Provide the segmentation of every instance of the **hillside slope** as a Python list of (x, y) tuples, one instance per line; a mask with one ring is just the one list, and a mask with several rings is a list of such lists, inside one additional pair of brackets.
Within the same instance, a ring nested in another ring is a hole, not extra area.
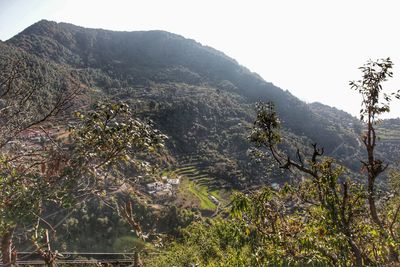
[[(226, 180), (234, 186), (241, 186), (249, 182), (256, 183), (265, 180), (259, 166), (255, 165), (247, 154), (249, 145), (246, 137), (254, 116), (254, 104), (258, 101), (274, 101), (287, 134), (295, 139), (290, 142), (290, 149), (294, 149), (315, 142), (324, 146), (327, 155), (344, 157), (342, 161), (355, 170), (359, 162), (353, 156), (358, 147), (357, 137), (358, 125), (343, 124), (341, 118), (335, 119), (335, 126), (314, 106), (309, 106), (289, 93), (264, 80), (221, 52), (178, 35), (161, 31), (135, 32), (117, 32), (98, 29), (88, 29), (64, 23), (57, 23), (49, 21), (40, 21), (9, 40), (7, 44), (20, 48), (45, 60), (59, 64), (79, 73), (81, 81), (91, 88), (91, 97), (105, 97), (122, 99), (137, 107), (138, 112), (153, 119), (158, 127), (170, 137), (168, 147), (177, 158), (183, 156), (194, 156), (213, 177)], [(283, 175), (275, 172), (275, 177)]]

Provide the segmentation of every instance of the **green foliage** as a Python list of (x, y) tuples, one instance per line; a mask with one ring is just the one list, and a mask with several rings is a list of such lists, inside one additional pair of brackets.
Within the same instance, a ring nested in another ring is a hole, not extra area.
[(387, 78), (394, 76), (392, 70), (393, 64), (390, 58), (374, 61), (370, 60), (365, 65), (359, 68), (363, 74), (363, 80), (355, 81), (350, 82), (351, 88), (358, 91), (363, 97), (360, 113), (361, 117), (359, 118), (362, 120), (366, 119), (375, 120), (375, 117), (390, 110), (389, 104), (393, 96), (400, 99), (400, 90), (389, 94), (382, 92), (382, 82), (387, 81)]
[(143, 241), (137, 238), (130, 236), (124, 236), (119, 238), (114, 242), (113, 247), (113, 251), (121, 253), (126, 252), (131, 253), (135, 251), (139, 251), (143, 249), (145, 245)]
[[(47, 64), (39, 59), (1, 43), (0, 67), (1, 71), (0, 78), (0, 162), (0, 184), (1, 188), (0, 203), (0, 231), (2, 259), (5, 264), (11, 263), (10, 257), (14, 230), (19, 230), (26, 234), (32, 227), (32, 222), (40, 218), (44, 205), (49, 202), (61, 204), (63, 201), (62, 186), (64, 180), (57, 175), (59, 171), (56, 162), (60, 162), (64, 154), (60, 145), (57, 141), (47, 142), (49, 135), (45, 128), (51, 122), (57, 122), (57, 115), (68, 113), (68, 108), (72, 103), (75, 96), (78, 92), (79, 88), (69, 72), (52, 64)], [(24, 135), (30, 131), (43, 134), (37, 142)], [(52, 166), (50, 171), (48, 166)]]
[(134, 157), (142, 151), (153, 152), (159, 147), (163, 145), (163, 141), (166, 137), (162, 135), (149, 124), (136, 118), (127, 104), (121, 103), (98, 103), (94, 110), (84, 114), (77, 112), (76, 116), (81, 120), (81, 124), (73, 129), (72, 137), (74, 146), (75, 154), (79, 156), (75, 159), (80, 164), (93, 166), (95, 169), (112, 164), (121, 160), (127, 160), (139, 167), (145, 163), (135, 161), (139, 159)]
[(279, 134), (280, 123), (276, 113), (274, 105), (271, 101), (265, 104), (259, 103), (256, 104), (256, 119), (254, 123), (254, 126), (250, 135), (250, 141), (254, 143), (258, 146), (263, 146), (269, 147), (274, 146), (280, 143), (281, 139), (280, 132)]
[(200, 266), (249, 266), (248, 249), (242, 246), (243, 240), (236, 235), (238, 228), (235, 224), (226, 222), (222, 220), (216, 220), (211, 225), (207, 225), (196, 223), (185, 229), (182, 243), (174, 243), (169, 245), (166, 254), (152, 259), (147, 260), (148, 265), (153, 266), (192, 266), (196, 264)]
[(310, 179), (304, 180), (297, 185), (286, 185), (278, 191), (267, 187), (249, 194), (238, 193), (233, 197), (230, 220), (215, 220), (208, 224), (194, 224), (184, 230), (184, 239), (167, 247), (167, 253), (150, 262), (156, 266), (164, 264), (180, 266), (190, 266), (190, 264), (199, 264), (199, 266), (351, 266), (355, 260), (351, 245), (355, 245), (361, 250), (366, 265), (382, 264), (389, 253), (386, 241), (380, 236), (378, 228), (372, 224), (365, 213), (364, 190), (360, 185), (350, 181), (338, 183), (337, 179), (343, 173), (343, 168), (333, 168), (331, 160), (322, 163), (317, 167), (322, 171), (321, 180), (318, 184)]
[(40, 213), (43, 200), (50, 198), (55, 195), (52, 195), (51, 185), (47, 184), (40, 175), (29, 173), (27, 174), (19, 172), (3, 158), (1, 161), (0, 170), (1, 170), (0, 179), (1, 196), (0, 201), (0, 234), (7, 232), (10, 228), (14, 228), (17, 224), (24, 223), (28, 223)]

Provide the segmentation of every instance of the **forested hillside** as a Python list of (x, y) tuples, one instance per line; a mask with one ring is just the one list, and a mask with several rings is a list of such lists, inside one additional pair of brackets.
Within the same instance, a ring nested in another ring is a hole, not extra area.
[[(264, 80), (221, 52), (174, 34), (159, 31), (141, 32), (116, 32), (78, 27), (70, 24), (40, 21), (6, 42), (26, 51), (79, 72), (82, 82), (86, 84), (93, 97), (103, 96), (128, 101), (138, 107), (137, 111), (151, 117), (155, 121), (158, 128), (171, 137), (168, 146), (174, 156), (204, 155), (204, 165), (215, 165), (210, 170), (210, 175), (226, 180), (235, 187), (242, 185), (243, 180), (259, 182), (261, 173), (253, 165), (249, 169), (248, 145), (246, 134), (253, 115), (255, 101), (273, 101), (285, 126), (285, 130), (302, 140), (298, 143), (290, 146), (302, 146), (307, 143), (315, 142), (324, 145), (327, 155), (334, 154), (349, 156), (343, 161), (355, 171), (359, 166), (352, 156), (358, 149), (357, 137), (360, 127), (356, 119), (342, 120), (349, 115), (342, 113), (333, 121), (328, 119), (317, 109), (304, 103), (289, 93)], [(224, 168), (215, 168), (218, 162)], [(331, 108), (324, 108), (330, 112)]]
[[(1, 256), (6, 264), (16, 260), (18, 250), (35, 251), (50, 267), (61, 257), (55, 251), (133, 252), (135, 266), (139, 266), (139, 254), (148, 266), (235, 266), (348, 266), (377, 265), (398, 260), (400, 208), (397, 203), (399, 190), (397, 165), (400, 151), (400, 120), (396, 119), (379, 121), (378, 115), (389, 111), (375, 99), (365, 102), (368, 98), (379, 97), (380, 82), (391, 76), (392, 62), (388, 59), (367, 65), (363, 79), (373, 76), (374, 86), (351, 84), (364, 98), (362, 115), (370, 120), (360, 120), (343, 111), (318, 103), (307, 104), (286, 91), (263, 79), (220, 51), (175, 34), (161, 31), (121, 32), (98, 29), (88, 29), (70, 24), (41, 20), (5, 42), (0, 42), (0, 153), (0, 213)], [(377, 89), (378, 94), (369, 94), (368, 90)]]

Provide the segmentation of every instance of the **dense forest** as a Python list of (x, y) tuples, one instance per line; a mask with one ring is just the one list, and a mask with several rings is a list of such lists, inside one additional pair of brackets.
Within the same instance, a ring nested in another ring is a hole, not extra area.
[(390, 58), (370, 61), (360, 68), (361, 73), (348, 88), (360, 93), (360, 118), (356, 118), (343, 111), (318, 103), (306, 104), (291, 94), (264, 80), (221, 52), (180, 36), (163, 31), (121, 32), (84, 28), (69, 24), (42, 20), (0, 45), (0, 233), (2, 262), (7, 267), (33, 255), (51, 267), (65, 259), (63, 252), (89, 253), (81, 259), (91, 259), (90, 253), (122, 253), (135, 266), (393, 266), (399, 264), (400, 236), (400, 174), (398, 162), (400, 151), (400, 119), (380, 120), (380, 115), (390, 112), (390, 104), (397, 104), (399, 92), (388, 92), (380, 84), (393, 76)]

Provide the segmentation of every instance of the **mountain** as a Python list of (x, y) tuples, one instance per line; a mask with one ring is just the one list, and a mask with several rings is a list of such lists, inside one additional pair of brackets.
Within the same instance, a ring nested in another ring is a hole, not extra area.
[[(128, 102), (137, 109), (138, 114), (151, 118), (159, 129), (170, 137), (167, 145), (178, 166), (183, 162), (197, 167), (222, 184), (229, 187), (240, 187), (250, 184), (258, 184), (266, 181), (260, 166), (253, 162), (248, 154), (249, 144), (247, 140), (248, 131), (254, 117), (254, 106), (257, 101), (274, 101), (287, 136), (293, 137), (287, 146), (292, 152), (298, 147), (305, 150), (305, 146), (315, 142), (325, 147), (325, 154), (338, 158), (355, 171), (359, 166), (358, 159), (353, 156), (359, 153), (360, 145), (357, 139), (361, 127), (357, 120), (346, 113), (318, 104), (308, 105), (289, 93), (264, 80), (221, 52), (184, 37), (163, 31), (118, 32), (99, 29), (89, 29), (65, 23), (59, 23), (43, 20), (29, 27), (6, 42), (10, 46), (20, 49), (42, 60), (67, 69), (77, 74), (81, 83), (86, 86), (86, 95), (92, 99), (104, 98), (121, 99)], [(289, 175), (276, 172), (272, 175), (277, 179)]]
[[(28, 68), (24, 80), (28, 88), (39, 79), (44, 85), (31, 113), (39, 115), (67, 83), (79, 84), (84, 90), (75, 103), (75, 108), (86, 109), (95, 101), (113, 99), (127, 101), (135, 110), (138, 117), (152, 119), (156, 127), (168, 136), (167, 145), (167, 156), (160, 177), (172, 174), (183, 177), (176, 198), (169, 202), (161, 202), (145, 192), (134, 205), (135, 215), (146, 233), (154, 231), (177, 237), (180, 229), (195, 220), (202, 220), (202, 215), (211, 216), (220, 206), (215, 203), (215, 199), (225, 206), (228, 202), (231, 189), (246, 189), (268, 183), (283, 183), (293, 175), (276, 168), (268, 158), (263, 165), (251, 158), (250, 145), (247, 138), (255, 116), (255, 103), (259, 101), (274, 101), (281, 121), (285, 138), (284, 148), (295, 155), (296, 150), (308, 152), (312, 143), (317, 143), (325, 148), (325, 155), (333, 157), (355, 173), (359, 171), (361, 159), (365, 157), (359, 137), (362, 133), (363, 126), (358, 119), (340, 110), (318, 103), (306, 104), (291, 94), (268, 82), (219, 51), (178, 35), (162, 31), (119, 32), (98, 29), (88, 29), (65, 23), (59, 23), (42, 20), (5, 42), (0, 42), (0, 69), (7, 69), (10, 61), (22, 62)], [(65, 251), (119, 251), (115, 245), (132, 235), (129, 226), (106, 204), (97, 199), (93, 199), (75, 208), (74, 212), (53, 207), (46, 207), (46, 214), (60, 213), (50, 220), (55, 224), (62, 220), (54, 246)], [(400, 150), (400, 120), (384, 120), (376, 129), (381, 140), (379, 147), (382, 157), (390, 162), (399, 160), (395, 157)], [(65, 114), (67, 123), (69, 114)]]

